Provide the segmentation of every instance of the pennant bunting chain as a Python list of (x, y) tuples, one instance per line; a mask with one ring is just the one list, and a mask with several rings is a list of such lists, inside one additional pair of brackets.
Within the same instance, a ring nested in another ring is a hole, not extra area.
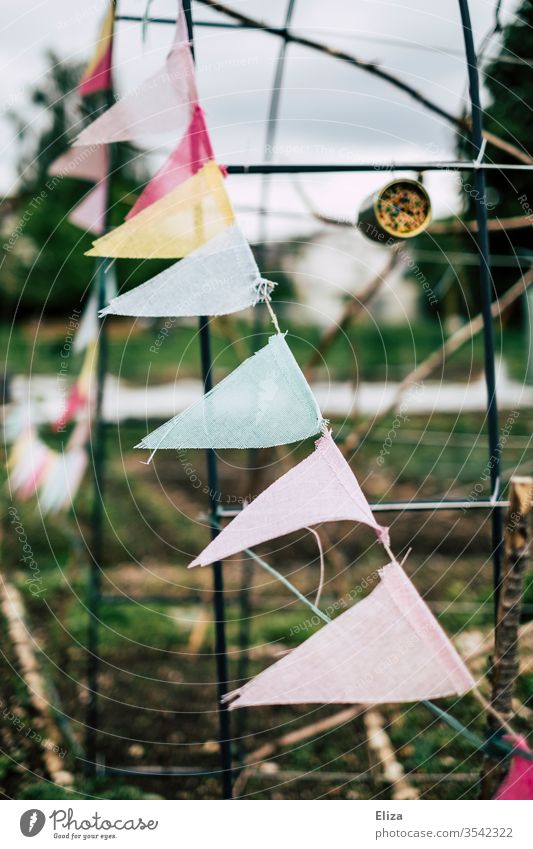
[[(149, 462), (158, 449), (261, 448), (288, 444), (322, 433), (313, 453), (276, 481), (246, 507), (192, 562), (190, 567), (221, 561), (268, 541), (305, 528), (316, 534), (313, 526), (328, 521), (352, 521), (370, 526), (392, 561), (380, 571), (380, 584), (366, 597), (255, 678), (226, 697), (231, 708), (256, 705), (413, 702), (465, 693), (476, 688), (474, 681), (446, 635), (391, 552), (388, 529), (378, 524), (353, 472), (335, 444), (315, 398), (280, 329), (270, 299), (274, 284), (262, 278), (251, 250), (238, 226), (224, 185), (222, 168), (217, 164), (198, 97), (194, 67), (183, 8), (179, 2), (175, 36), (164, 66), (81, 131), (72, 150), (55, 160), (49, 172), (94, 181), (96, 186), (71, 213), (70, 221), (99, 237), (86, 255), (115, 258), (181, 260), (135, 289), (111, 300), (100, 316), (213, 316), (233, 313), (264, 301), (277, 331), (263, 348), (242, 363), (196, 403), (149, 434), (135, 447), (150, 450)], [(22, 496), (37, 490), (45, 513), (63, 509), (71, 500), (87, 466), (88, 415), (77, 424), (63, 456), (51, 451), (28, 429), (13, 447), (10, 463), (10, 484)], [(180, 134), (180, 142), (142, 192), (122, 225), (104, 236), (107, 160), (103, 145), (121, 141), (136, 141), (169, 132)], [(60, 423), (78, 417), (83, 407), (91, 408), (90, 387), (97, 341), (96, 301), (90, 300), (78, 343), (86, 349), (84, 365)], [(80, 82), (79, 93), (88, 94), (110, 86), (114, 3), (110, 6), (95, 53)], [(531, 776), (516, 757), (513, 763), (514, 777), (531, 795)]]

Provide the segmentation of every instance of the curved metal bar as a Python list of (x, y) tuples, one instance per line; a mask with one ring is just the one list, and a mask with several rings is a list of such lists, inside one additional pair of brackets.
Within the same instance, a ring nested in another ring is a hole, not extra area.
[[(490, 255), (486, 201), (486, 188), (484, 172), (481, 168), (475, 168), (474, 179), (476, 191), (475, 196), (476, 221), (478, 225), (477, 244), (480, 261), (480, 284), (483, 320), (484, 364), (487, 393), (487, 406), (490, 478), (492, 498), (497, 502), (500, 492), (500, 457), (498, 408), (497, 403), (493, 328), (491, 310), (492, 290), (493, 286), (490, 263)], [(468, 0), (458, 0), (459, 4), (468, 71), (469, 91), (471, 106), (471, 142), (475, 158), (483, 156), (483, 131), (478, 70)], [(492, 540), (493, 580), (495, 613), (497, 616), (501, 578), (502, 512), (498, 507), (492, 511)]]

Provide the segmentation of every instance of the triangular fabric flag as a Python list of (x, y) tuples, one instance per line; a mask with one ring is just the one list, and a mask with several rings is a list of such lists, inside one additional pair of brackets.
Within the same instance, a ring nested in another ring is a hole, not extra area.
[[(89, 344), (97, 341), (99, 329), (98, 314), (98, 299), (96, 291), (93, 290), (87, 302), (80, 321), (73, 343), (73, 353), (80, 353), (87, 348)], [(106, 286), (106, 294), (107, 292), (107, 284)]]
[(321, 704), (344, 703), (380, 704), (417, 701), (462, 694), (474, 687), (473, 679), (448, 638), (398, 563), (394, 562), (380, 570), (380, 583), (367, 597), (326, 625), (290, 653), (243, 686), (229, 694), (226, 700), (235, 699), (229, 708), (264, 705), (317, 703)]
[(102, 316), (110, 314), (149, 317), (176, 316), (223, 315), (236, 312), (253, 305), (269, 296), (274, 284), (261, 278), (251, 248), (236, 224), (226, 229), (191, 254), (138, 287), (116, 298), (101, 312)]
[(197, 103), (193, 109), (193, 114), (185, 135), (176, 148), (150, 181), (126, 217), (126, 221), (133, 217), (145, 208), (163, 197), (176, 187), (199, 171), (202, 166), (215, 158), (207, 128), (203, 111)]
[(68, 217), (68, 219), (71, 223), (85, 231), (97, 235), (104, 233), (106, 220), (107, 206), (107, 188), (105, 180), (97, 184), (72, 210)]
[(72, 421), (76, 417), (80, 410), (84, 409), (90, 400), (91, 390), (93, 387), (93, 378), (97, 361), (97, 341), (95, 339), (87, 345), (87, 349), (83, 364), (79, 376), (68, 397), (67, 402), (59, 418), (54, 422), (53, 427), (57, 430), (63, 430), (68, 422)]
[(83, 130), (73, 145), (105, 144), (122, 141), (137, 141), (156, 135), (168, 133), (182, 135), (190, 120), (192, 108), (198, 101), (194, 67), (183, 14), (180, 3), (175, 39), (165, 64), (161, 69), (127, 94)]
[(389, 531), (377, 523), (355, 476), (328, 431), (317, 441), (314, 453), (291, 469), (246, 506), (216, 537), (189, 566), (207, 565), (280, 536), (327, 521), (352, 521), (366, 524), (373, 528), (382, 543), (389, 546)]
[(22, 432), (13, 444), (6, 464), (10, 492), (20, 500), (25, 500), (34, 494), (43, 476), (49, 459), (50, 449), (38, 437), (34, 428), (31, 426)]
[[(533, 761), (522, 757), (519, 755), (514, 755), (511, 760), (511, 765), (507, 775), (497, 792), (494, 798), (497, 800), (533, 800)], [(514, 737), (505, 734), (504, 739), (525, 752), (530, 751), (525, 738), (521, 736)]]
[(82, 447), (76, 447), (67, 450), (63, 455), (53, 451), (49, 465), (39, 488), (38, 503), (41, 514), (56, 513), (66, 509), (71, 505), (82, 481), (88, 462), (88, 457), (86, 449)]
[(90, 432), (90, 419), (86, 417), (78, 422), (68, 441), (65, 451), (61, 453), (50, 450), (47, 465), (40, 481), (38, 496), (38, 506), (42, 514), (53, 513), (68, 509), (72, 504), (83, 478), (88, 462), (87, 442)]
[(209, 162), (197, 173), (164, 197), (95, 242), (91, 250), (85, 255), (124, 258), (178, 258), (188, 255), (234, 222), (234, 215), (219, 168), (214, 162)]
[(106, 176), (108, 171), (108, 149), (104, 146), (90, 146), (88, 147), (71, 148), (52, 162), (48, 169), (48, 174), (52, 176), (67, 177), (100, 183)]
[(278, 334), (269, 338), (267, 345), (245, 361), (197, 402), (144, 438), (137, 448), (157, 449), (192, 448), (259, 448), (285, 444), (301, 440), (318, 432), (324, 423), (317, 403), (305, 378), (291, 352), (283, 335)]
[[(85, 307), (75, 335), (72, 348), (74, 353), (78, 354), (85, 350), (90, 344), (97, 341), (99, 333), (98, 308), (98, 295), (96, 289), (93, 288)], [(105, 294), (107, 302), (113, 300), (116, 296), (117, 292), (115, 270), (113, 264), (105, 270)]]
[(109, 9), (102, 24), (94, 53), (85, 70), (78, 86), (78, 91), (81, 96), (92, 94), (96, 92), (110, 89), (112, 85), (111, 75), (112, 53), (115, 5), (114, 0), (110, 0)]

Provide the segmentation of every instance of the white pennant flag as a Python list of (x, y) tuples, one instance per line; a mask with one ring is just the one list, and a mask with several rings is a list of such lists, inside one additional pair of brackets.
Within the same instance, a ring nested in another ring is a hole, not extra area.
[(133, 290), (113, 299), (100, 315), (119, 315), (152, 317), (175, 316), (223, 315), (236, 312), (253, 305), (268, 296), (274, 284), (262, 279), (249, 245), (238, 226), (232, 225), (180, 261)]

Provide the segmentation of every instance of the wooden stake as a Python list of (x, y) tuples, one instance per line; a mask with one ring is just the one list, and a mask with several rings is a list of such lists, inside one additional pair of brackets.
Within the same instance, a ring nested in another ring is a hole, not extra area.
[[(529, 518), (533, 493), (533, 478), (514, 476), (510, 482), (509, 506), (504, 534), (504, 565), (495, 633), (495, 641), (491, 673), (492, 693), (491, 704), (506, 720), (513, 716), (513, 694), (519, 671), (519, 635), (524, 577), (528, 561), (530, 537)], [(482, 798), (488, 799), (493, 798), (509, 767), (507, 759), (496, 763), (488, 758), (484, 760), (482, 775)], [(488, 724), (491, 733), (499, 728), (497, 720), (489, 715)]]
[(405, 775), (403, 767), (397, 759), (389, 737), (385, 730), (384, 716), (374, 708), (365, 711), (364, 718), (371, 768), (377, 780), (383, 780), (391, 785), (392, 799), (397, 800), (411, 800), (419, 798), (419, 791), (413, 787)]
[(71, 788), (74, 780), (73, 775), (65, 768), (65, 764), (60, 754), (62, 748), (62, 738), (53, 717), (53, 708), (48, 699), (45, 682), (38, 663), (34, 640), (26, 623), (25, 609), (21, 594), (13, 584), (0, 576), (1, 609), (6, 619), (13, 650), (16, 656), (22, 677), (26, 685), (31, 703), (37, 717), (33, 724), (39, 731), (38, 737), (42, 740), (42, 755), (44, 763), (52, 781), (56, 784)]

